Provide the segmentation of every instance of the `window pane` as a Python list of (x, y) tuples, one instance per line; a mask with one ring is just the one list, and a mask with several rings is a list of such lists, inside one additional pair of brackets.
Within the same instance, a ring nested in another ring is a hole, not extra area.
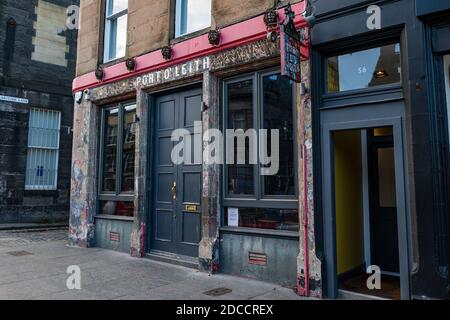
[(133, 217), (134, 215), (134, 203), (132, 202), (110, 201), (101, 201), (100, 204), (100, 214), (103, 215), (112, 215), (116, 216)]
[(271, 143), (270, 130), (279, 130), (279, 170), (277, 175), (264, 176), (264, 191), (265, 195), (295, 195), (294, 153), (293, 108), (293, 92), (291, 81), (280, 75), (270, 75), (263, 78), (263, 122), (261, 127), (268, 130), (268, 139), (267, 144), (268, 156), (271, 156)]
[(128, 0), (109, 0), (108, 3), (108, 8), (107, 13), (108, 11), (108, 16), (112, 15), (127, 9), (128, 7)]
[(177, 0), (176, 15), (176, 37), (186, 34), (190, 33), (209, 27), (211, 24), (211, 0)]
[(400, 44), (393, 44), (380, 47), (339, 56), (332, 57), (327, 59), (328, 79), (328, 93), (333, 93), (366, 88), (382, 85), (400, 83), (401, 79), (401, 67)]
[[(254, 128), (253, 119), (253, 80), (246, 80), (228, 85), (228, 110), (227, 129), (243, 129), (244, 131)], [(228, 193), (231, 195), (254, 195), (254, 178), (253, 165), (249, 164), (249, 142), (246, 138), (245, 150), (246, 164), (242, 165), (228, 165)], [(234, 155), (234, 163), (237, 163), (237, 147), (238, 145), (235, 140), (235, 147), (233, 151)]]
[(26, 187), (27, 189), (38, 190), (43, 190), (56, 189), (57, 166), (58, 154), (58, 150), (45, 149), (35, 148), (29, 148), (27, 155)]
[(394, 148), (378, 148), (377, 152), (378, 160), (378, 172), (379, 194), (379, 201), (378, 205), (382, 208), (396, 208), (396, 195), (395, 172), (395, 161)]
[(118, 124), (119, 108), (114, 108), (116, 109), (106, 110), (105, 113), (104, 154), (103, 159), (103, 191), (114, 192), (116, 189), (116, 170), (117, 152)]
[(124, 126), (123, 139), (122, 172), (122, 192), (130, 192), (134, 191), (134, 183), (135, 161), (135, 139), (136, 125), (134, 124), (136, 111), (136, 105), (126, 106), (124, 112)]
[(60, 128), (60, 123), (61, 115), (59, 111), (48, 110), (32, 108), (30, 111), (29, 120), (28, 146), (26, 176), (26, 189), (39, 190), (52, 190), (56, 189), (59, 150)]
[[(299, 232), (299, 221), (298, 210), (286, 209), (272, 209), (250, 208), (243, 208), (235, 209), (227, 208), (225, 211), (225, 226), (237, 226), (235, 225), (230, 225), (229, 222), (238, 220), (238, 227), (255, 228), (262, 229), (283, 230)], [(229, 212), (233, 212), (234, 217), (229, 216)]]
[(109, 30), (109, 49), (107, 59), (110, 60), (116, 59), (125, 56), (126, 49), (127, 29), (127, 15), (123, 15), (116, 19), (110, 20), (109, 25), (110, 23)]

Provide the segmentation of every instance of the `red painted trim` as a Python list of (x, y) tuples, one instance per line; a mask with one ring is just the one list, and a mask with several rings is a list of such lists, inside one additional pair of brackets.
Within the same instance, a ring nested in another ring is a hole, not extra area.
[[(208, 35), (206, 34), (178, 43), (173, 46), (173, 58), (169, 61), (164, 60), (159, 50), (136, 57), (136, 70), (133, 72), (128, 71), (124, 62), (119, 63), (108, 67), (104, 69), (104, 80), (100, 82), (96, 79), (94, 71), (74, 79), (73, 84), (73, 92), (81, 91), (85, 89), (99, 86), (139, 75), (145, 73), (161, 69), (187, 61), (209, 55), (228, 49), (244, 45), (265, 38), (267, 33), (266, 27), (263, 20), (263, 15), (256, 17), (221, 29), (221, 44), (217, 47), (211, 46), (208, 41)], [(291, 6), (296, 13), (302, 12), (304, 7), (304, 2)], [(297, 16), (295, 22), (298, 27), (306, 26), (303, 16)], [(280, 20), (284, 20), (284, 9), (279, 9)]]

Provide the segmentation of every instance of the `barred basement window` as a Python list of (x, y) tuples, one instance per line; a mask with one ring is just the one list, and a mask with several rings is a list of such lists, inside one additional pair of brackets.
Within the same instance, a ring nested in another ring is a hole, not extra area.
[(29, 123), (28, 146), (26, 177), (26, 184), (25, 188), (28, 190), (57, 190), (57, 178), (60, 136), (61, 113), (56, 111), (33, 108), (30, 111)]

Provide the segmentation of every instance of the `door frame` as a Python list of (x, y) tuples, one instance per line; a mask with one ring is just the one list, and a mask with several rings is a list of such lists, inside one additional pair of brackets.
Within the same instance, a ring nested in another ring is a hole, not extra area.
[(322, 198), (324, 229), (324, 246), (325, 258), (324, 265), (326, 272), (327, 297), (334, 298), (338, 296), (338, 285), (336, 243), (336, 222), (334, 180), (334, 152), (333, 131), (365, 129), (389, 126), (393, 126), (395, 161), (397, 202), (397, 216), (400, 270), (401, 299), (410, 299), (410, 267), (409, 226), (407, 196), (407, 181), (405, 156), (406, 146), (405, 131), (401, 108), (388, 102), (386, 105), (374, 106), (374, 105), (323, 112), (339, 113), (339, 117), (327, 117), (338, 121), (331, 120), (327, 123), (323, 123), (321, 130), (322, 156)]
[[(202, 91), (202, 102), (203, 100), (203, 80), (196, 80), (192, 82), (183, 84), (172, 87), (164, 88), (150, 92), (145, 92), (147, 97), (148, 115), (147, 149), (146, 153), (147, 163), (147, 174), (145, 178), (147, 182), (147, 188), (145, 191), (146, 202), (145, 209), (145, 219), (146, 223), (145, 232), (145, 254), (151, 253), (153, 246), (152, 239), (153, 217), (152, 213), (155, 207), (153, 196), (155, 189), (154, 183), (155, 171), (155, 155), (156, 134), (155, 130), (157, 112), (156, 105), (157, 98), (161, 96), (198, 89)], [(203, 200), (201, 196), (200, 208), (203, 208)], [(172, 255), (181, 256), (176, 254), (168, 253), (168, 255)], [(199, 232), (202, 232), (201, 227)], [(200, 226), (202, 223), (200, 220)], [(185, 257), (189, 259), (191, 257)]]

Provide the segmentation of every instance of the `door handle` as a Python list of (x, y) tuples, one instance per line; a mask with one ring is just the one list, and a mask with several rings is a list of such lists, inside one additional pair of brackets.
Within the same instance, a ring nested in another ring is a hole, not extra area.
[(177, 199), (177, 184), (174, 180), (172, 187), (171, 192), (172, 190), (172, 197), (175, 202)]

